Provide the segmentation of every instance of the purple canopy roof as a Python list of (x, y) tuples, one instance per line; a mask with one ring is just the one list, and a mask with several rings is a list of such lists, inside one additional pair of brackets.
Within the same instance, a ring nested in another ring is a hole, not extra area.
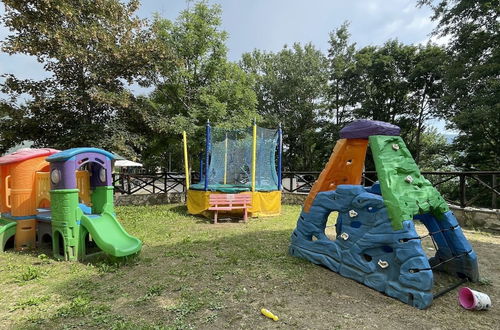
[(380, 121), (370, 120), (358, 120), (349, 124), (343, 128), (340, 132), (340, 138), (352, 139), (359, 138), (367, 138), (372, 135), (377, 135), (400, 136), (400, 129), (398, 126), (388, 123)]

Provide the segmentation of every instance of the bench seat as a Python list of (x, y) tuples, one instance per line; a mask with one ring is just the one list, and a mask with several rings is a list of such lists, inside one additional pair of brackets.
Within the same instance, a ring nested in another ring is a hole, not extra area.
[(244, 212), (244, 221), (247, 222), (248, 214), (248, 208), (251, 207), (251, 202), (252, 196), (249, 194), (210, 194), (209, 201), (209, 206), (208, 210), (214, 211), (214, 224), (217, 223), (218, 211), (228, 211), (242, 209)]

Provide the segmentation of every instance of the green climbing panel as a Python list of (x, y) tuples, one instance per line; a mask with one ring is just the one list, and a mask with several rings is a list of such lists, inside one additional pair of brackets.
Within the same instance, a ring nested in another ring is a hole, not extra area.
[(443, 213), (449, 211), (447, 204), (440, 194), (432, 185), (429, 181), (422, 176), (417, 165), (402, 139), (398, 136), (390, 136), (376, 135), (369, 137), (369, 141), (375, 163), (377, 174), (385, 204), (387, 208), (393, 229), (398, 230), (402, 229), (402, 222), (406, 220), (411, 220), (417, 214), (432, 213), (436, 218), (440, 219)]

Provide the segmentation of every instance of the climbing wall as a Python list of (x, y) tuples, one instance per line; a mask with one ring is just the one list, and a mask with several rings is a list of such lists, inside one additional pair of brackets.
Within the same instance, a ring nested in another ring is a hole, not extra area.
[[(411, 220), (402, 222), (402, 228), (398, 230), (393, 229), (382, 197), (376, 193), (380, 191), (378, 185), (368, 189), (357, 185), (339, 185), (336, 190), (318, 193), (309, 211), (301, 213), (297, 226), (292, 235), (289, 251), (291, 255), (307, 259), (314, 263), (323, 265), (338, 273), (418, 308), (426, 308), (432, 301), (433, 276), (429, 263), (419, 240), (404, 240), (418, 236)], [(337, 236), (333, 241), (325, 235), (325, 228), (328, 216), (333, 211), (339, 212), (336, 228)], [(410, 272), (411, 269), (428, 269), (417, 272)]]
[[(428, 307), (433, 301), (433, 270), (446, 272), (461, 279), (475, 281), (479, 279), (477, 258), (453, 214), (440, 194), (421, 174), (407, 147), (399, 136), (399, 127), (378, 121), (357, 121), (345, 127), (328, 163), (310, 192), (291, 238), (290, 254), (325, 266), (334, 271), (411, 305), (421, 309)], [(368, 141), (374, 158), (378, 178), (381, 182), (369, 187), (354, 185), (360, 182), (363, 161)], [(332, 211), (338, 211), (335, 240), (326, 236), (325, 229), (328, 217)], [(433, 240), (437, 249), (434, 257), (428, 259), (422, 248), (421, 240), (429, 235)], [(413, 219), (421, 221), (430, 232), (420, 237), (415, 230)]]
[(305, 211), (309, 210), (317, 194), (322, 191), (334, 190), (340, 184), (361, 184), (362, 174), (368, 142), (368, 139), (340, 139), (337, 142), (327, 164), (312, 187), (305, 201), (304, 206)]
[[(401, 137), (397, 136), (384, 136), (377, 135), (368, 137), (374, 159), (381, 190), (384, 202), (387, 207), (392, 226), (396, 230), (401, 229), (405, 221), (413, 219), (419, 220), (425, 225), (436, 245), (437, 249), (435, 256), (429, 260), (432, 269), (446, 272), (451, 275), (475, 281), (479, 280), (477, 257), (470, 244), (465, 237), (455, 217), (438, 191), (429, 181), (422, 176), (416, 163)], [(415, 273), (421, 269), (413, 269)], [(417, 241), (422, 237), (415, 237)]]
[(403, 221), (413, 219), (413, 215), (425, 213), (433, 213), (436, 217), (441, 218), (443, 213), (450, 211), (445, 201), (429, 181), (422, 176), (416, 163), (401, 137), (397, 136), (384, 136), (377, 135), (369, 137), (370, 146), (375, 164), (377, 174), (386, 206), (387, 206), (394, 230), (401, 228)]

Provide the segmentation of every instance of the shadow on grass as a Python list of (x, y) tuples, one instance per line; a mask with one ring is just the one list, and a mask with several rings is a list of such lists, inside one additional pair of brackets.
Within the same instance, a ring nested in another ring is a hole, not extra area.
[[(226, 231), (220, 226), (205, 226), (206, 231), (225, 235), (221, 237), (211, 238), (200, 233), (182, 232), (180, 239), (171, 245), (168, 241), (153, 247), (146, 245), (140, 255), (134, 258), (124, 259), (107, 258), (87, 263), (87, 267), (95, 267), (97, 271), (72, 274), (70, 278), (59, 281), (50, 288), (50, 295), (57, 295), (63, 304), (55, 307), (49, 318), (35, 316), (14, 325), (18, 328), (62, 327), (66, 326), (109, 329), (198, 328), (344, 328), (378, 326), (388, 328), (417, 327), (430, 328), (440, 324), (446, 317), (446, 327), (461, 328), (476, 325), (493, 328), (499, 323), (500, 313), (470, 313), (458, 308), (455, 290), (436, 300), (429, 310), (420, 311), (328, 270), (287, 254), (291, 230), (255, 230), (246, 226), (237, 229), (245, 232)], [(499, 244), (473, 240), (470, 240), (479, 257), (482, 277), (488, 279), (483, 283), (469, 285), (489, 294), (493, 301), (500, 300), (500, 268), (494, 258), (498, 252)], [(279, 323), (273, 323), (258, 314), (261, 307), (271, 308), (283, 320)], [(185, 217), (186, 209), (181, 205), (168, 210)], [(197, 218), (194, 225), (200, 226)]]
[[(178, 215), (183, 216), (191, 216), (195, 218), (197, 223), (201, 223), (208, 224), (213, 223), (213, 216), (208, 217), (201, 215), (194, 215), (188, 214), (187, 207), (186, 205), (179, 205), (170, 208), (169, 211)], [(243, 215), (231, 215), (220, 213), (218, 219), (218, 223), (238, 223), (243, 222)]]
[[(253, 290), (265, 282), (271, 281), (275, 285), (288, 281), (306, 268), (314, 267), (307, 262), (288, 256), (287, 251), (290, 231), (273, 231), (250, 232), (216, 239), (210, 241), (187, 234), (179, 243), (159, 245), (153, 248), (146, 246), (140, 255), (134, 258), (124, 259), (117, 259), (109, 257), (100, 257), (84, 263), (87, 267), (95, 267), (98, 272), (91, 274), (85, 273), (75, 274), (70, 278), (59, 281), (51, 287), (49, 295), (58, 295), (65, 304), (55, 310), (49, 319), (33, 317), (26, 321), (16, 324), (18, 328), (55, 327), (67, 325), (109, 328), (111, 324), (119, 328), (128, 328), (166, 326), (177, 328), (208, 326), (215, 323), (227, 306), (228, 301), (244, 306), (247, 294), (246, 290)], [(301, 270), (295, 269), (297, 265), (301, 265)]]
[(188, 214), (187, 210), (187, 206), (183, 204), (181, 205), (177, 205), (169, 208), (169, 212), (170, 211), (178, 215), (185, 216), (189, 215)]

